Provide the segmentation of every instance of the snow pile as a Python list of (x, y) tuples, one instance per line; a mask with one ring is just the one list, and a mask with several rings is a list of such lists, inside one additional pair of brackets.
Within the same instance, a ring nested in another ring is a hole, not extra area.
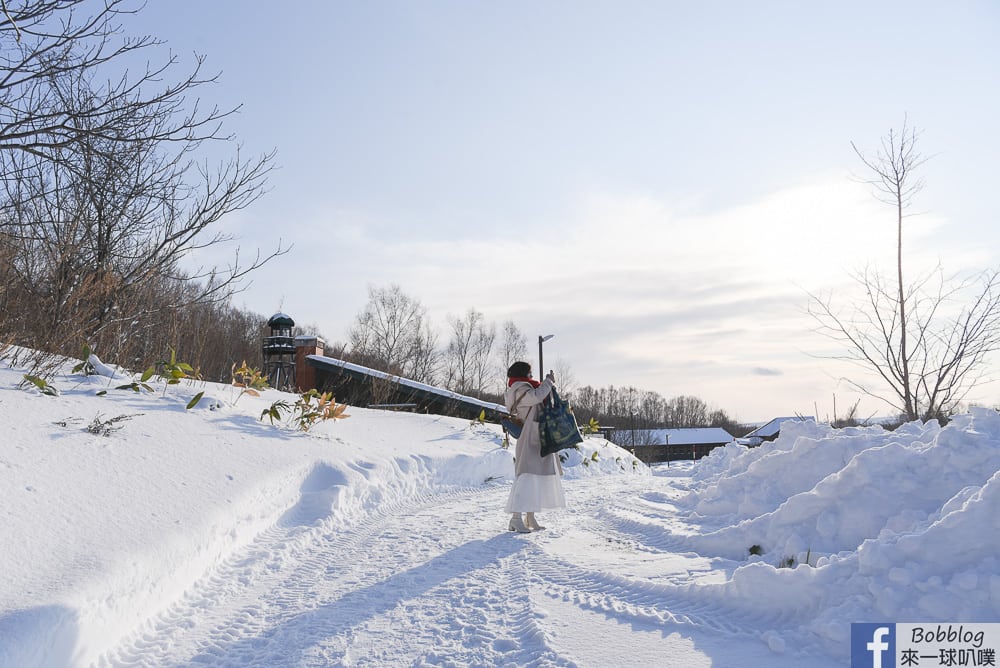
[(700, 524), (702, 532), (684, 537), (685, 543), (694, 550), (737, 558), (757, 551), (724, 588), (727, 595), (740, 597), (749, 609), (780, 615), (816, 616), (806, 627), (827, 642), (830, 653), (842, 656), (850, 629), (843, 621), (1000, 621), (1000, 426), (1000, 415), (989, 409), (973, 409), (942, 428), (936, 422), (907, 424), (891, 433), (879, 427), (836, 429), (813, 423), (793, 423), (784, 427), (778, 440), (754, 449), (732, 446), (716, 451), (694, 470), (698, 486), (684, 498), (688, 522)]

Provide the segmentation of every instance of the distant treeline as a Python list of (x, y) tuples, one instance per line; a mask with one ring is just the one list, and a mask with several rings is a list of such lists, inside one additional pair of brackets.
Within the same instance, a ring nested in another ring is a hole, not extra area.
[(588, 421), (593, 418), (603, 425), (612, 426), (618, 429), (640, 429), (718, 427), (725, 428), (732, 436), (741, 436), (752, 430), (752, 426), (740, 423), (732, 418), (722, 409), (712, 408), (704, 401), (697, 397), (682, 395), (667, 399), (656, 392), (630, 387), (614, 387), (596, 388), (585, 386), (572, 392), (572, 405), (578, 420)]

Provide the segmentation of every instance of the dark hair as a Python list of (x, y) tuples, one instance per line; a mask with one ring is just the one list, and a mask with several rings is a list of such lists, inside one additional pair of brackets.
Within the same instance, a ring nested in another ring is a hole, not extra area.
[(531, 377), (531, 366), (528, 362), (519, 361), (514, 363), (508, 368), (507, 375), (508, 378), (527, 378)]

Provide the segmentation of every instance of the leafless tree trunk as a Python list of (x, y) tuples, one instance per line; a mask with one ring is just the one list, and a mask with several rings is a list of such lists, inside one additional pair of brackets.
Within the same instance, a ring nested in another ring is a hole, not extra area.
[(196, 156), (205, 141), (232, 140), (221, 132), (221, 122), (236, 110), (203, 109), (195, 95), (200, 87), (216, 78), (202, 76), (200, 55), (189, 74), (173, 77), (178, 59), (168, 54), (160, 64), (135, 70), (136, 57), (161, 44), (152, 37), (125, 38), (119, 22), (141, 9), (141, 3), (117, 0), (93, 3), (82, 0), (27, 0), (3, 3), (0, 32), (0, 230), (8, 260), (6, 297), (0, 334), (49, 352), (73, 353), (84, 340), (104, 354), (142, 355), (139, 348), (161, 338), (140, 334), (174, 332), (173, 348), (191, 331), (176, 331), (180, 311), (201, 304), (226, 304), (244, 276), (284, 250), (243, 263), (237, 256), (227, 269), (181, 270), (179, 260), (193, 251), (230, 240), (211, 231), (222, 217), (250, 205), (263, 193), (272, 155), (244, 161), (239, 155), (214, 170)]
[(517, 361), (525, 361), (527, 356), (527, 340), (525, 336), (512, 320), (504, 321), (503, 328), (502, 349), (500, 350), (501, 362), (500, 378), (503, 378), (510, 365)]
[(369, 287), (369, 300), (364, 309), (358, 314), (349, 334), (351, 355), (362, 363), (386, 372), (421, 382), (432, 383), (436, 364), (435, 341), (427, 322), (425, 309), (419, 301), (404, 294), (398, 285), (393, 284), (387, 288)]
[[(572, 398), (576, 387), (577, 380), (570, 363), (560, 358), (557, 358), (553, 369), (560, 396), (567, 399)], [(575, 405), (575, 398), (572, 403)]]
[(440, 359), (440, 354), (438, 350), (438, 338), (427, 319), (423, 318), (420, 326), (417, 330), (406, 369), (411, 379), (433, 385), (438, 382)]
[(896, 289), (896, 303), (899, 314), (898, 354), (895, 358), (902, 391), (903, 411), (907, 416), (915, 415), (913, 390), (911, 386), (910, 355), (907, 327), (907, 304), (903, 271), (903, 221), (915, 195), (923, 188), (923, 180), (913, 176), (914, 171), (926, 161), (916, 150), (918, 134), (915, 128), (907, 128), (905, 120), (903, 130), (897, 134), (892, 128), (883, 139), (881, 151), (873, 158), (866, 157), (852, 141), (852, 147), (873, 176), (866, 181), (873, 189), (878, 198), (894, 207), (896, 215), (897, 238), (896, 253), (897, 284)]
[(664, 406), (664, 420), (669, 428), (687, 428), (708, 426), (709, 420), (709, 409), (707, 403), (697, 397), (680, 395), (671, 399)]
[[(27, 294), (32, 294), (48, 320), (39, 324), (49, 332), (64, 331), (75, 343), (84, 340), (96, 346), (104, 331), (121, 323), (136, 323), (160, 312), (186, 308), (197, 303), (229, 301), (241, 278), (284, 250), (254, 260), (244, 267), (238, 258), (222, 273), (213, 268), (190, 274), (180, 271), (179, 262), (192, 251), (230, 240), (210, 230), (221, 218), (252, 203), (261, 195), (272, 156), (246, 161), (236, 158), (213, 173), (190, 158), (200, 142), (175, 143), (145, 138), (144, 126), (165, 121), (153, 117), (133, 127), (119, 129), (119, 137), (136, 132), (127, 143), (88, 136), (69, 147), (53, 149), (46, 159), (24, 153), (0, 154), (7, 178), (0, 193), (0, 226), (17, 239), (20, 250), (14, 261), (15, 271)], [(62, 98), (67, 107), (87, 107), (88, 89), (82, 85), (65, 88)], [(142, 287), (163, 279), (198, 289), (151, 293)], [(45, 349), (62, 352), (58, 340), (47, 343)], [(105, 346), (98, 348), (103, 354), (118, 352)], [(136, 299), (141, 293), (153, 298), (145, 301)]]
[(484, 391), (494, 372), (491, 357), (496, 336), (495, 325), (486, 325), (483, 314), (472, 308), (463, 319), (450, 318), (452, 333), (446, 352), (448, 388), (466, 394), (479, 395)]
[(923, 182), (913, 174), (926, 160), (916, 151), (917, 132), (904, 124), (901, 133), (891, 131), (883, 140), (880, 152), (871, 159), (851, 144), (873, 177), (867, 180), (879, 199), (893, 206), (897, 231), (895, 279), (887, 280), (877, 271), (869, 267), (854, 277), (864, 294), (864, 300), (845, 310), (834, 305), (831, 297), (811, 295), (809, 310), (818, 323), (821, 332), (844, 345), (846, 353), (836, 357), (856, 364), (877, 374), (888, 389), (888, 393), (867, 387), (864, 383), (847, 380), (862, 393), (885, 401), (908, 420), (938, 418), (952, 412), (983, 377), (986, 358), (1000, 346), (1000, 274), (993, 270), (968, 279), (946, 278), (940, 268), (908, 281), (903, 278), (903, 223)]

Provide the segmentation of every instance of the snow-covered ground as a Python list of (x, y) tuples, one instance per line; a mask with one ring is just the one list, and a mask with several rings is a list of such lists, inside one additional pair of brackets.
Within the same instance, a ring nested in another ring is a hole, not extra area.
[[(322, 423), (305, 433), (257, 419), (274, 400), (295, 398), (270, 390), (257, 399), (225, 385), (153, 383), (155, 393), (111, 389), (124, 379), (63, 373), (53, 380), (59, 397), (17, 387), (25, 369), (11, 369), (9, 359), (0, 363), (0, 666), (631, 666), (635, 665), (829, 667), (848, 664), (851, 621), (1000, 621), (1000, 414), (980, 409), (946, 426), (911, 424), (891, 433), (878, 427), (837, 430), (812, 423), (789, 424), (778, 441), (751, 450), (733, 443), (698, 463), (649, 469), (612, 444), (593, 437), (566, 462), (567, 511), (538, 516), (547, 530), (524, 535), (507, 532), (503, 508), (513, 466), (496, 427), (456, 419), (349, 408), (350, 418)], [(203, 389), (204, 399), (190, 411), (184, 405)]]

